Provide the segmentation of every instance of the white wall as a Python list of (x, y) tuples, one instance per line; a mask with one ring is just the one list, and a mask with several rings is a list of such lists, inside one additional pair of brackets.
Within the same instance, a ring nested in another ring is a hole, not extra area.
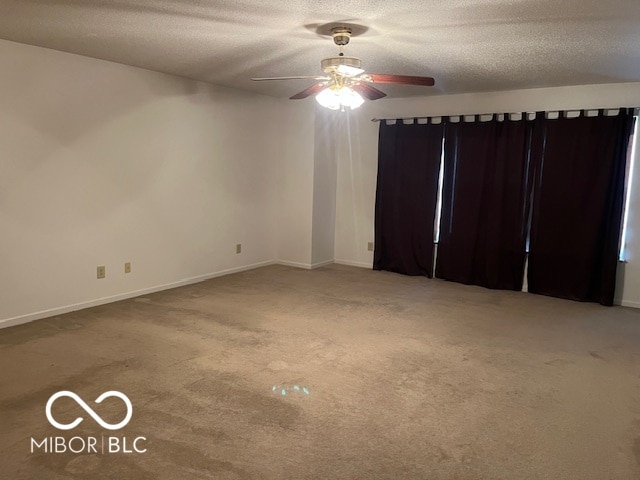
[(377, 124), (370, 121), (374, 117), (375, 108), (383, 106), (379, 104), (382, 100), (367, 102), (358, 110), (345, 113), (346, 119), (345, 126), (341, 129), (337, 143), (338, 160), (337, 169), (335, 248), (334, 256), (337, 263), (372, 268), (373, 252), (367, 251), (367, 244), (374, 241), (374, 211), (377, 171), (377, 154), (378, 132)]
[(277, 221), (278, 262), (285, 264), (310, 269), (312, 252), (313, 177), (314, 173), (314, 136), (315, 132), (314, 105), (309, 101), (285, 101), (282, 118), (278, 126), (280, 147), (278, 160), (274, 172), (277, 176), (277, 196), (278, 202)]
[[(283, 199), (278, 197), (279, 169), (286, 169), (286, 183), (294, 184), (313, 168), (313, 115), (283, 101), (85, 57), (0, 40), (0, 187), (0, 327), (134, 294), (274, 261), (278, 256), (277, 230), (287, 239), (296, 237), (297, 222), (311, 222), (311, 201), (290, 204), (290, 219), (279, 225), (275, 220)], [(291, 122), (306, 135), (290, 142)], [(106, 264), (107, 278), (96, 280), (96, 266)], [(133, 272), (125, 276), (122, 263), (132, 261)], [(235, 255), (235, 243), (242, 243), (242, 254)], [(306, 163), (298, 166), (299, 152)], [(285, 233), (289, 225), (294, 234)]]
[[(640, 83), (593, 85), (487, 93), (396, 99), (384, 99), (368, 103), (350, 114), (349, 128), (343, 129), (339, 142), (337, 189), (335, 256), (337, 262), (366, 266), (372, 266), (372, 253), (367, 251), (367, 242), (373, 241), (374, 229), (373, 223), (377, 166), (377, 145), (378, 123), (371, 122), (371, 118), (389, 118), (486, 113), (512, 112), (628, 106), (633, 107), (640, 105)], [(640, 160), (636, 165), (633, 182), (636, 187), (631, 202), (628, 237), (628, 261), (621, 270), (617, 297), (625, 305), (640, 307)]]
[(316, 101), (311, 100), (291, 102), (285, 107), (285, 121), (281, 127), (285, 135), (282, 157), (278, 169), (278, 226), (278, 263), (309, 269), (332, 263), (334, 258), (336, 186), (336, 144), (337, 132), (343, 120), (341, 115), (317, 106)]
[(335, 227), (337, 163), (337, 149), (336, 141), (338, 133), (345, 122), (344, 115), (340, 112), (325, 109), (321, 107), (316, 107), (314, 147), (313, 209), (312, 226), (312, 248), (311, 263), (312, 267), (320, 266), (329, 263), (333, 263), (334, 257)]

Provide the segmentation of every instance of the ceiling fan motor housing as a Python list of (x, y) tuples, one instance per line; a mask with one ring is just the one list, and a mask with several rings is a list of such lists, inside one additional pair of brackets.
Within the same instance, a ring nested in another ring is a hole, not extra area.
[(325, 58), (321, 62), (321, 67), (324, 72), (329, 73), (336, 71), (338, 67), (342, 65), (355, 68), (360, 69), (362, 63), (360, 59), (355, 57), (339, 56)]

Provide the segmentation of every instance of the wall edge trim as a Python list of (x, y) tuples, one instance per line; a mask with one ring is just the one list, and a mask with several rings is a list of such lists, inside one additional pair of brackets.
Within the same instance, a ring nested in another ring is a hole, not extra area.
[(371, 269), (373, 268), (373, 264), (371, 263), (358, 262), (347, 260), (339, 259), (335, 259), (334, 263), (342, 265), (352, 266), (357, 267)]

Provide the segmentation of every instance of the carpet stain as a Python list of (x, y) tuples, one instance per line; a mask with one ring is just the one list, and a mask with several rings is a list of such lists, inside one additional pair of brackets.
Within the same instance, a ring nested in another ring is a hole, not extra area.
[(193, 443), (187, 443), (174, 440), (162, 439), (155, 439), (153, 446), (156, 452), (162, 452), (163, 460), (169, 462), (173, 465), (185, 467), (190, 471), (194, 471), (204, 475), (207, 478), (236, 478), (242, 480), (249, 480), (253, 477), (247, 472), (228, 461), (222, 461), (209, 455), (194, 447)]
[(85, 326), (84, 322), (78, 321), (71, 318), (57, 317), (53, 317), (36, 322), (32, 322), (21, 326), (21, 328), (14, 328), (0, 329), (0, 348), (10, 345), (20, 345), (46, 338), (66, 332), (80, 329)]
[(239, 411), (251, 412), (246, 418), (248, 424), (270, 427), (274, 426), (286, 430), (292, 430), (300, 421), (302, 410), (300, 406), (290, 403), (286, 399), (272, 396), (271, 386), (266, 387), (259, 391), (250, 387), (242, 386), (240, 377), (228, 373), (210, 374), (206, 377), (185, 386), (185, 390), (189, 393), (189, 399), (196, 406), (206, 401), (214, 409), (219, 412), (232, 412)]
[(186, 415), (182, 411), (180, 415), (175, 413), (163, 411), (146, 406), (136, 417), (139, 427), (143, 431), (150, 430), (155, 425), (163, 425), (174, 430), (175, 433), (182, 435), (192, 435), (200, 437), (206, 440), (208, 444), (222, 444), (230, 442), (231, 436), (217, 425), (211, 423), (202, 412), (200, 408), (192, 409), (201, 415), (191, 417)]
[(37, 478), (91, 479), (96, 478), (105, 478), (104, 474), (108, 471), (108, 478), (121, 478), (126, 475), (131, 475), (138, 480), (150, 480), (158, 478), (146, 471), (132, 457), (123, 455), (76, 454), (67, 452), (68, 453), (30, 455), (29, 462), (43, 473)]
[(446, 452), (442, 447), (437, 447), (439, 455), (438, 460), (439, 463), (446, 462), (453, 460), (453, 457)]
[(558, 367), (562, 367), (574, 363), (570, 361), (565, 359), (555, 359), (544, 363), (547, 365)]
[(604, 358), (595, 351), (589, 351), (590, 356), (592, 356), (594, 358), (604, 360)]
[(640, 437), (638, 437), (634, 440), (632, 449), (635, 457), (636, 462), (640, 465)]
[(85, 369), (76, 374), (67, 376), (64, 380), (60, 380), (51, 383), (42, 388), (28, 392), (19, 396), (6, 398), (0, 402), (0, 409), (9, 409), (15, 412), (26, 410), (39, 406), (44, 410), (46, 399), (55, 392), (68, 389), (73, 385), (73, 390), (81, 396), (83, 389), (89, 390), (89, 386), (93, 385), (97, 379), (105, 378), (114, 378), (118, 373), (126, 371), (131, 368), (139, 368), (140, 364), (140, 358), (131, 358), (95, 365)]
[(273, 361), (268, 363), (267, 368), (272, 371), (277, 371), (288, 370), (291, 368), (288, 363), (280, 360), (276, 360), (278, 361)]
[(65, 472), (75, 475), (78, 474), (85, 474), (89, 473), (94, 472), (100, 467), (101, 463), (101, 457), (97, 455), (79, 455), (74, 458), (66, 464), (65, 468)]

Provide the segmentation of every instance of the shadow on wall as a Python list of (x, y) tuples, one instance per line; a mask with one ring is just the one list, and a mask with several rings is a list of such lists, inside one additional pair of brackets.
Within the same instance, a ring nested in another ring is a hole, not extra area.
[[(179, 142), (190, 140), (190, 134), (180, 120), (185, 98), (191, 103), (202, 104), (203, 118), (213, 98), (225, 98), (227, 90), (181, 78), (85, 57), (0, 40), (0, 53), (11, 67), (0, 71), (0, 136), (3, 146), (3, 171), (0, 177), (0, 202), (10, 207), (3, 209), (7, 216), (12, 210), (19, 213), (19, 218), (12, 219), (19, 224), (31, 210), (52, 210), (54, 219), (63, 219), (56, 213), (72, 211), (82, 218), (84, 210), (91, 219), (105, 215), (139, 195), (160, 172), (165, 162), (174, 155), (180, 156)], [(103, 212), (96, 210), (98, 205), (109, 205)], [(64, 191), (56, 191), (55, 184), (61, 185)], [(76, 183), (67, 181), (74, 178), (83, 179)], [(21, 205), (19, 209), (10, 208), (13, 203)], [(183, 136), (167, 135), (175, 131)]]

